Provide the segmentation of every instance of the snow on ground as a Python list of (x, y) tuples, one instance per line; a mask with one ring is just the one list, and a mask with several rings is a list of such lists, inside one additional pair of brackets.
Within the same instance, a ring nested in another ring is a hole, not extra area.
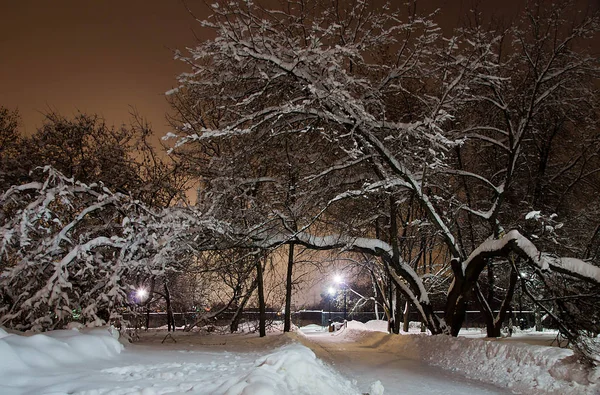
[(291, 340), (289, 336), (277, 335), (262, 339), (255, 335), (211, 336), (178, 333), (165, 339), (166, 333), (142, 335), (142, 345), (130, 345), (124, 348), (107, 329), (82, 333), (75, 330), (51, 332), (29, 336), (0, 332), (0, 395), (19, 394), (143, 395), (164, 394), (278, 395), (293, 394), (309, 395), (338, 393), (352, 395), (359, 395), (357, 388), (348, 380), (320, 361), (310, 349)]
[[(590, 374), (575, 359), (570, 350), (515, 341), (477, 339), (479, 332), (467, 332), (468, 337), (455, 338), (422, 334), (387, 335), (387, 322), (375, 321), (364, 324), (352, 321), (343, 330), (331, 333), (316, 325), (305, 326), (298, 334), (270, 334), (265, 338), (245, 333), (224, 335), (177, 332), (170, 337), (163, 331), (142, 332), (140, 343), (123, 346), (116, 337), (117, 333), (106, 329), (57, 331), (34, 335), (10, 334), (0, 329), (0, 394), (54, 394), (107, 395), (199, 394), (242, 395), (329, 394), (356, 395), (368, 392), (372, 395), (395, 394), (505, 394), (509, 393), (590, 395), (600, 393), (599, 383), (590, 383)], [(548, 342), (552, 335), (526, 333), (520, 337), (528, 343)]]
[(482, 336), (479, 332), (467, 332), (468, 337), (430, 336), (426, 334), (407, 334), (399, 336), (386, 334), (387, 324), (381, 321), (376, 321), (365, 324), (351, 320), (345, 330), (331, 333), (306, 332), (308, 338), (321, 343), (350, 343), (354, 346), (394, 354), (401, 358), (414, 359), (458, 373), (470, 379), (491, 383), (518, 393), (541, 394), (570, 394), (574, 395), (593, 394), (600, 394), (600, 385), (597, 381), (598, 369), (589, 372), (584, 365), (579, 363), (571, 350), (562, 348), (536, 345), (542, 343), (549, 344), (556, 334), (522, 333), (510, 339), (476, 339)]

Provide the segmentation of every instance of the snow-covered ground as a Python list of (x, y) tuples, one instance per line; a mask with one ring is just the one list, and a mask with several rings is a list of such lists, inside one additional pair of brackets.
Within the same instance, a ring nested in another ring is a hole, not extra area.
[(144, 333), (139, 343), (122, 346), (115, 333), (106, 328), (87, 331), (66, 330), (34, 335), (10, 334), (0, 329), (0, 394), (84, 394), (89, 395), (112, 394), (216, 394), (231, 395), (338, 394), (357, 395), (368, 392), (372, 395), (393, 394), (505, 394), (514, 391), (531, 394), (600, 394), (598, 384), (588, 382), (593, 378), (573, 358), (569, 350), (509, 341), (493, 341), (463, 337), (457, 339), (439, 336), (415, 335), (392, 336), (385, 333), (386, 322), (357, 323), (351, 321), (347, 328), (335, 333), (324, 332), (321, 327), (310, 326), (295, 334), (272, 333), (264, 339), (254, 334), (210, 335), (178, 332), (168, 338), (163, 330)]
[(0, 394), (71, 394), (92, 395), (109, 394), (113, 395), (196, 394), (246, 395), (321, 394), (358, 394), (356, 387), (349, 381), (317, 359), (311, 350), (283, 335), (273, 335), (262, 339), (254, 335), (206, 336), (178, 333), (162, 342), (166, 334), (161, 332), (144, 336), (143, 345), (133, 344), (125, 347), (106, 329), (85, 333), (74, 331), (58, 331), (30, 336), (9, 335), (2, 330), (0, 342)]
[[(364, 376), (378, 376), (385, 388), (400, 391), (410, 389), (409, 393), (422, 389), (420, 393), (439, 394), (471, 393), (476, 394), (507, 393), (593, 395), (600, 394), (599, 369), (590, 371), (575, 358), (571, 350), (549, 346), (557, 336), (556, 332), (520, 332), (507, 339), (483, 339), (482, 331), (465, 331), (457, 338), (445, 336), (431, 336), (414, 331), (399, 336), (383, 333), (388, 329), (385, 321), (374, 321), (364, 324), (352, 320), (346, 329), (333, 333), (319, 331), (317, 326), (303, 330), (308, 339), (322, 347), (324, 352), (317, 352), (318, 356), (333, 363), (341, 371), (359, 380)], [(444, 369), (436, 371), (431, 367), (439, 367)], [(487, 383), (495, 386), (486, 386), (479, 383)]]

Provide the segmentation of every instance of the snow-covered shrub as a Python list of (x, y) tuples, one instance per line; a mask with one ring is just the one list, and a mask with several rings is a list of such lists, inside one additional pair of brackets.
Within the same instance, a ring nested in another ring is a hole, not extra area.
[(42, 181), (12, 187), (0, 196), (0, 268), (4, 270), (0, 276), (0, 324), (19, 329), (45, 330), (61, 327), (75, 318), (88, 325), (100, 325), (112, 318), (117, 318), (127, 304), (127, 287), (123, 280), (131, 265), (127, 263), (135, 234), (135, 222), (127, 218), (125, 213), (136, 211), (137, 204), (124, 195), (112, 193), (101, 185), (94, 184), (88, 185), (69, 179), (51, 167), (42, 169)]

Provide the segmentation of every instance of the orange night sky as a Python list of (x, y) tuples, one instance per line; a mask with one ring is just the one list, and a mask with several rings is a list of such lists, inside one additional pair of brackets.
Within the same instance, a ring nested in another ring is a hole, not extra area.
[[(163, 136), (168, 130), (164, 115), (169, 109), (163, 94), (176, 84), (176, 75), (186, 70), (185, 65), (173, 60), (172, 49), (182, 49), (195, 43), (195, 36), (203, 33), (185, 7), (187, 3), (198, 18), (206, 18), (208, 10), (202, 0), (124, 0), (0, 0), (0, 104), (11, 109), (18, 108), (23, 120), (22, 130), (29, 135), (40, 125), (44, 113), (52, 109), (68, 116), (80, 111), (100, 114), (110, 124), (129, 123), (131, 106), (151, 122), (156, 133)], [(438, 19), (444, 27), (456, 25), (464, 12), (474, 0), (428, 0), (419, 2), (419, 7), (430, 9), (438, 6), (441, 10)], [(525, 0), (481, 0), (480, 7), (483, 11), (511, 17), (515, 9), (523, 6)], [(582, 0), (582, 4), (598, 7), (600, 0)]]

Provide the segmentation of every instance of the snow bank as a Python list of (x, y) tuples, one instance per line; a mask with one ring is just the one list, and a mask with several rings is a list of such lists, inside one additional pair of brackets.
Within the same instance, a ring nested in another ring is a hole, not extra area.
[(388, 335), (383, 333), (387, 328), (385, 321), (373, 321), (366, 324), (350, 321), (346, 329), (340, 332), (336, 337), (335, 341), (350, 341), (363, 343), (367, 346), (377, 348), (384, 352), (396, 353), (405, 358), (418, 359), (430, 364), (462, 374), (468, 378), (494, 384), (518, 392), (529, 393), (533, 390), (538, 394), (584, 395), (600, 394), (600, 382), (598, 382), (598, 369), (591, 371), (578, 361), (572, 350), (555, 347), (542, 346), (516, 342), (508, 342), (501, 339), (481, 339), (460, 337), (456, 338), (442, 335), (432, 336), (425, 334)]
[[(288, 335), (275, 336), (266, 343), (263, 338), (230, 335), (223, 337), (235, 343), (235, 352), (209, 347), (209, 351), (194, 350), (190, 336), (180, 336), (181, 343), (190, 343), (180, 348), (178, 344), (157, 345), (153, 348), (132, 345), (122, 354), (123, 347), (109, 330), (91, 330), (83, 333), (75, 330), (62, 330), (27, 336), (12, 334), (0, 329), (0, 393), (10, 395), (28, 393), (142, 395), (185, 393), (224, 395), (312, 395), (332, 394), (361, 395), (356, 385), (319, 360), (309, 348), (293, 342), (293, 338)], [(237, 350), (250, 347), (251, 352), (242, 353)], [(273, 348), (279, 344), (285, 344), (278, 348)], [(382, 395), (381, 391), (372, 394)]]
[(359, 391), (347, 380), (323, 364), (310, 349), (299, 344), (292, 344), (283, 347), (272, 353), (257, 360), (254, 367), (246, 374), (240, 377), (233, 377), (222, 385), (217, 391), (212, 392), (216, 395), (265, 395), (296, 394), (303, 395), (336, 394), (358, 395)]
[(11, 374), (37, 370), (84, 363), (90, 360), (111, 358), (122, 352), (123, 346), (118, 340), (118, 332), (107, 328), (91, 330), (85, 333), (74, 330), (62, 330), (27, 336), (11, 334), (0, 328), (0, 381), (10, 381)]
[[(388, 325), (387, 321), (377, 320), (368, 321), (366, 324), (358, 321), (354, 321), (349, 321), (338, 331), (332, 333), (331, 336), (336, 337), (341, 341), (360, 341), (364, 338), (369, 336), (370, 333), (375, 332), (383, 332), (387, 333)], [(307, 333), (304, 327), (301, 332)]]
[(417, 335), (407, 335), (399, 338), (399, 345), (407, 352), (430, 364), (459, 372), (472, 379), (488, 382), (519, 392), (527, 392), (533, 389), (539, 393), (558, 394), (599, 394), (600, 386), (587, 380), (590, 374), (582, 364), (578, 363), (571, 350), (554, 347), (535, 346), (526, 344), (457, 337)]

